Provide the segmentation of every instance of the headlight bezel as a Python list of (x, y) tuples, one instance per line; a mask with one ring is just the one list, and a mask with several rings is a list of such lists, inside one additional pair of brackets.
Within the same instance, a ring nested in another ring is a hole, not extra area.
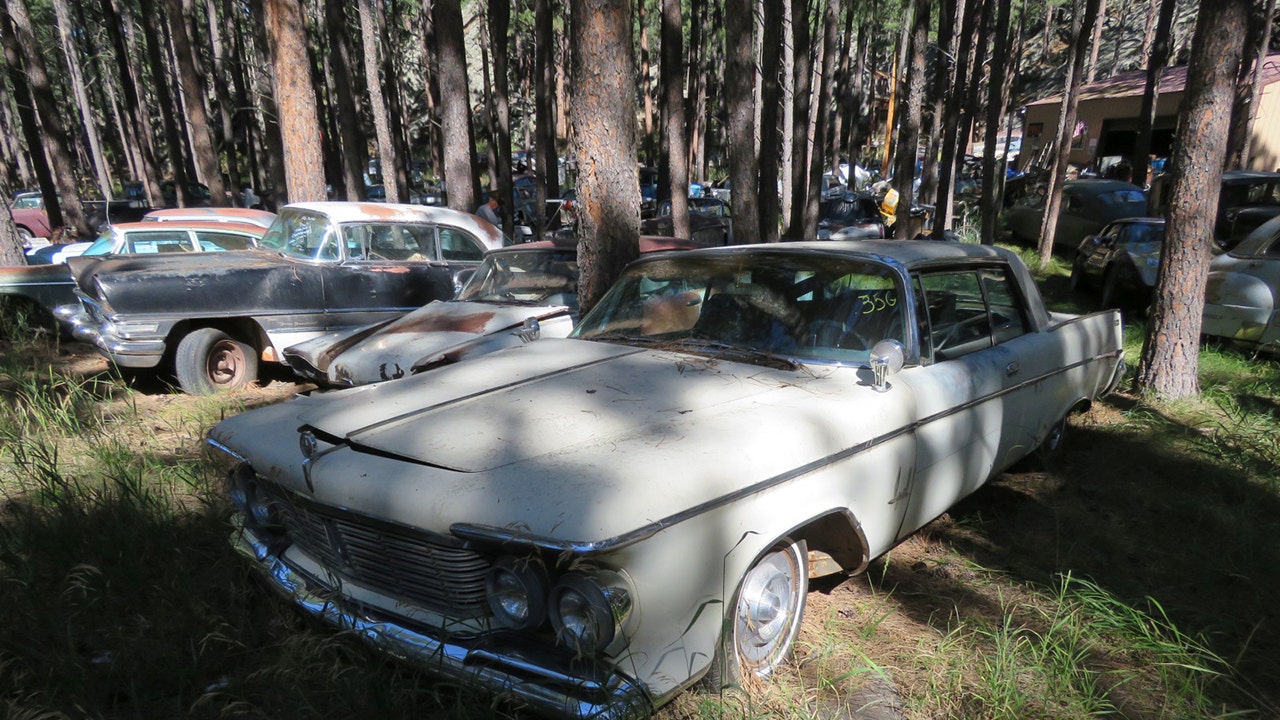
[[(558, 643), (582, 654), (598, 654), (603, 652), (620, 637), (633, 609), (632, 593), (623, 575), (610, 571), (600, 571), (589, 574), (573, 571), (561, 576), (551, 590), (548, 600), (548, 614)], [(574, 619), (566, 619), (566, 600), (577, 603), (581, 610)]]
[[(546, 621), (550, 586), (549, 577), (544, 566), (539, 558), (520, 558), (512, 556), (504, 556), (493, 563), (485, 579), (486, 600), (495, 619), (499, 625), (512, 630), (525, 631), (535, 629)], [(526, 609), (523, 618), (513, 614), (503, 602), (504, 589), (514, 589), (522, 594)]]

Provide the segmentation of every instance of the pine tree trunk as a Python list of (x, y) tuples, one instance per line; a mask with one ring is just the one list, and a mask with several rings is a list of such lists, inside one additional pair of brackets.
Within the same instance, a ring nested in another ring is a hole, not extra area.
[(793, 36), (791, 28), (792, 4), (799, 0), (782, 0), (782, 9), (783, 15), (781, 23), (783, 38), (780, 42), (783, 51), (781, 75), (782, 131), (780, 156), (781, 194), (780, 222), (789, 228), (793, 198), (794, 182), (793, 178), (794, 172), (793, 159), (795, 136), (795, 103), (794, 90), (796, 53), (793, 43), (785, 40)]
[(925, 63), (929, 18), (929, 0), (914, 0), (905, 86), (899, 98), (900, 127), (896, 152), (897, 161), (894, 173), (894, 186), (898, 193), (898, 200), (894, 225), (894, 238), (907, 239), (913, 235), (910, 219), (910, 212), (914, 202), (914, 181), (918, 150), (924, 93), (926, 82)]
[[(219, 159), (210, 135), (211, 127), (204, 103), (205, 91), (195, 64), (181, 0), (164, 0), (177, 62), (177, 73), (192, 145), (192, 158), (198, 169), (198, 174), (209, 188), (212, 205), (226, 205), (226, 197)], [(186, 196), (188, 189), (185, 184), (177, 187), (180, 197)]]
[(828, 146), (827, 137), (830, 132), (830, 114), (827, 110), (833, 105), (840, 5), (839, 0), (826, 0), (822, 26), (823, 32), (821, 75), (817, 108), (818, 112), (814, 122), (813, 141), (809, 166), (808, 188), (804, 213), (803, 238), (816, 238), (823, 172), (830, 166), (825, 153)]
[(170, 169), (178, 203), (186, 205), (188, 182), (180, 128), (178, 124), (179, 112), (173, 100), (169, 79), (166, 73), (168, 66), (165, 60), (165, 44), (157, 23), (162, 21), (154, 0), (140, 0), (141, 22), (143, 29), (149, 70), (161, 120)]
[[(494, 66), (493, 94), (495, 165), (491, 173), (496, 172), (498, 189), (505, 197), (511, 196), (513, 187), (508, 74), (509, 70), (508, 55), (511, 5), (509, 0), (489, 0), (488, 15)], [(540, 240), (546, 225), (544, 216), (545, 197), (539, 197), (535, 212), (535, 238)], [(508, 237), (514, 236), (514, 209), (509, 202), (502, 206), (503, 232)]]
[(265, 0), (265, 28), (269, 35), (269, 46), (273, 69), (273, 83), (278, 112), (286, 202), (324, 201), (327, 196), (320, 142), (320, 125), (307, 57), (305, 8), (299, 0)]
[[(7, 0), (9, 20), (6, 41), (12, 38), (21, 57), (18, 67), (25, 69), (26, 81), (43, 131), (37, 143), (30, 145), (32, 149), (43, 146), (55, 188), (43, 189), (46, 209), (51, 226), (64, 225), (80, 236), (90, 236), (91, 230), (87, 225), (76, 185), (75, 165), (70, 152), (70, 139), (61, 121), (61, 114), (42, 58), (35, 44), (36, 35), (24, 0)], [(57, 202), (54, 208), (48, 207), (51, 197)], [(11, 73), (14, 66), (10, 60)]]
[(1248, 30), (1245, 40), (1245, 55), (1238, 72), (1226, 157), (1226, 169), (1248, 169), (1251, 158), (1251, 137), (1254, 120), (1257, 114), (1255, 101), (1258, 97), (1264, 62), (1267, 52), (1277, 0), (1264, 0), (1254, 5), (1248, 25)]
[(760, 187), (759, 202), (760, 228), (759, 242), (777, 242), (779, 238), (780, 204), (778, 192), (779, 156), (777, 150), (781, 143), (779, 128), (779, 107), (781, 103), (779, 78), (785, 7), (782, 0), (763, 0), (762, 46), (761, 71), (762, 83), (760, 103), (761, 116), (759, 166)]
[[(986, 118), (984, 130), (984, 148), (982, 162), (982, 176), (981, 207), (986, 208), (999, 208), (999, 179), (996, 174), (997, 166), (996, 155), (998, 135), (1007, 100), (1006, 93), (1006, 76), (1008, 68), (1008, 48), (1010, 28), (1011, 0), (998, 0), (992, 46)], [(999, 214), (995, 211), (983, 213), (980, 238), (983, 244), (994, 244)]]
[(123, 105), (122, 110), (127, 122), (127, 136), (136, 144), (134, 152), (142, 164), (135, 179), (142, 183), (148, 203), (154, 206), (160, 203), (161, 193), (154, 149), (146, 107), (141, 101), (128, 50), (128, 44), (121, 30), (128, 21), (117, 11), (113, 0), (99, 0), (104, 19), (104, 28), (110, 40), (116, 64), (117, 74), (121, 87)]
[(399, 162), (390, 129), (388, 113), (383, 91), (383, 82), (379, 70), (380, 65), (379, 52), (380, 45), (378, 23), (373, 14), (379, 11), (373, 6), (373, 0), (358, 0), (358, 12), (363, 50), (363, 62), (368, 100), (374, 123), (379, 159), (379, 178), (384, 186), (387, 202), (397, 203), (403, 200), (396, 172)]
[(25, 266), (26, 259), (17, 229), (12, 217), (9, 203), (10, 191), (9, 186), (0, 186), (0, 267)]
[(637, 0), (636, 7), (639, 40), (640, 70), (638, 91), (643, 100), (643, 135), (640, 141), (642, 157), (645, 165), (653, 165), (655, 161), (653, 147), (654, 116), (650, 53), (648, 35), (647, 0)]
[(1041, 265), (1047, 264), (1051, 260), (1062, 199), (1062, 184), (1066, 175), (1073, 135), (1076, 123), (1078, 92), (1081, 84), (1086, 47), (1092, 35), (1092, 28), (1097, 19), (1097, 11), (1101, 0), (1084, 0), (1084, 12), (1073, 13), (1073, 38), (1065, 81), (1053, 162), (1047, 190), (1047, 200), (1042, 223), (1038, 251)]
[(551, 0), (535, 0), (535, 33), (534, 84), (536, 132), (536, 151), (535, 174), (539, 206), (545, 208), (545, 200), (560, 197), (559, 172), (559, 155), (557, 145), (557, 114), (555, 89), (560, 75), (556, 68), (557, 57), (554, 30), (554, 8)]
[(1168, 60), (1170, 49), (1170, 37), (1173, 14), (1176, 6), (1176, 0), (1151, 0), (1153, 4), (1159, 2), (1159, 8), (1146, 69), (1145, 82), (1139, 117), (1140, 123), (1133, 156), (1131, 160), (1134, 182), (1142, 186), (1148, 185), (1150, 150), (1159, 87), (1158, 82), (1160, 74)]
[(478, 193), (469, 87), (460, 0), (433, 0), (433, 15), (438, 54), (442, 145), (449, 207), (466, 212), (474, 211), (478, 203)]
[(701, 172), (700, 157), (696, 152), (695, 138), (699, 136), (702, 119), (697, 110), (698, 97), (704, 85), (705, 80), (701, 66), (704, 58), (703, 43), (703, 17), (706, 5), (695, 4), (691, 6), (689, 36), (689, 44), (687, 50), (685, 114), (686, 122), (683, 142), (686, 149), (686, 166), (690, 168), (690, 173), (700, 182), (706, 182), (705, 173)]
[(358, 101), (354, 88), (353, 64), (346, 30), (345, 3), (341, 0), (325, 0), (325, 14), (326, 35), (330, 50), (328, 54), (335, 96), (334, 103), (337, 114), (336, 122), (341, 146), (341, 167), (342, 197), (351, 200), (358, 199), (358, 194), (363, 185), (363, 174), (367, 167), (367, 144), (360, 130), (361, 126)]
[(934, 227), (946, 230), (952, 229), (954, 221), (955, 178), (957, 158), (962, 150), (960, 133), (961, 121), (970, 75), (969, 58), (971, 54), (973, 31), (979, 17), (982, 0), (956, 0), (955, 8), (958, 34), (952, 44), (955, 49), (953, 66), (948, 73), (951, 90), (946, 99), (942, 124), (941, 153), (937, 194)]
[(683, 26), (681, 0), (661, 0), (660, 75), (663, 155), (667, 170), (672, 211), (673, 236), (685, 238), (690, 237), (689, 203), (689, 176), (687, 162), (687, 148), (684, 143), (685, 125), (683, 94)]
[(575, 153), (579, 166), (577, 189), (580, 226), (578, 257), (580, 270), (579, 303), (584, 313), (594, 306), (630, 261), (637, 257), (640, 199), (636, 165), (636, 110), (634, 93), (618, 91), (634, 87), (635, 70), (631, 46), (631, 9), (628, 0), (572, 0), (572, 64), (574, 100), (570, 111)]
[(1213, 233), (1236, 78), (1244, 50), (1243, 46), (1252, 0), (1201, 0), (1179, 123), (1181, 128), (1195, 128), (1195, 132), (1181, 133), (1171, 158), (1170, 208), (1155, 291), (1155, 297), (1135, 384), (1140, 394), (1168, 401), (1194, 396), (1199, 393), (1198, 374), (1199, 339)]
[(755, 65), (753, 54), (753, 16), (754, 2), (750, 0), (733, 0), (725, 7), (724, 44), (725, 60), (723, 97), (725, 110), (730, 179), (734, 214), (735, 241), (745, 243), (758, 242), (760, 233), (759, 196), (763, 189), (759, 187), (758, 159), (756, 152), (754, 85)]
[(1084, 80), (1084, 84), (1092, 84), (1096, 77), (1099, 51), (1101, 44), (1103, 27), (1106, 22), (1107, 0), (1101, 0), (1098, 13), (1098, 19), (1094, 24), (1090, 49), (1090, 56), (1087, 68), (1087, 73)]
[(54, 8), (60, 42), (67, 63), (68, 77), (89, 148), (91, 164), (99, 191), (103, 198), (109, 197), (112, 185), (106, 160), (103, 153), (95, 119), (94, 110), (90, 103), (86, 90), (81, 67), (79, 53), (72, 39), (72, 24), (65, 0), (53, 0), (52, 4)]
[(808, 195), (808, 177), (807, 146), (809, 135), (807, 129), (812, 93), (812, 65), (810, 53), (809, 11), (808, 0), (792, 0), (791, 18), (793, 42), (795, 50), (794, 72), (792, 81), (794, 104), (791, 168), (791, 203), (786, 232), (787, 237), (804, 237), (806, 221), (805, 215)]

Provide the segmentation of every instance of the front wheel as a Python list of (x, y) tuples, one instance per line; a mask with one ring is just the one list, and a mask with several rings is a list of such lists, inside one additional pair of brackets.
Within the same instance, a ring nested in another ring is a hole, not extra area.
[(200, 328), (186, 335), (178, 345), (175, 356), (175, 374), (179, 385), (184, 392), (194, 395), (203, 395), (240, 388), (257, 379), (258, 361), (256, 352), (250, 345), (236, 340), (221, 330), (214, 328)]
[(758, 559), (741, 581), (715, 657), (703, 686), (716, 691), (728, 685), (738, 684), (750, 677), (767, 678), (790, 656), (801, 625), (808, 588), (808, 559), (806, 542), (784, 538), (771, 550)]

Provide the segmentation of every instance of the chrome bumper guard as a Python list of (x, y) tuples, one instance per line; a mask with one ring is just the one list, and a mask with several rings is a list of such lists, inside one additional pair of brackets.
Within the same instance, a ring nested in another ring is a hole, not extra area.
[(104, 333), (102, 328), (79, 304), (58, 306), (54, 311), (55, 317), (66, 325), (72, 336), (77, 340), (95, 345), (99, 350), (119, 366), (138, 368), (149, 368), (159, 364), (165, 352), (165, 344), (163, 340), (155, 341), (131, 341), (122, 339), (113, 333)]
[(539, 663), (534, 653), (522, 653), (510, 647), (479, 647), (479, 642), (466, 643), (439, 639), (394, 619), (338, 605), (330, 593), (317, 593), (309, 589), (307, 576), (289, 567), (249, 530), (237, 529), (232, 539), (234, 550), (252, 562), (270, 588), (311, 618), (338, 629), (352, 631), (379, 650), (441, 678), (472, 688), (511, 698), (542, 713), (569, 718), (612, 720), (649, 717), (655, 707), (641, 684), (616, 672), (600, 681), (574, 677)]

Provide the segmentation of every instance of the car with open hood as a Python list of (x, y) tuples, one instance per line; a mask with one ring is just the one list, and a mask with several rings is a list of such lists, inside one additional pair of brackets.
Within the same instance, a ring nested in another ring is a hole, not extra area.
[[(455, 298), (430, 303), (401, 317), (364, 327), (334, 332), (285, 348), (284, 357), (298, 375), (322, 385), (343, 387), (395, 379), (541, 338), (562, 338), (568, 336), (579, 316), (577, 296), (578, 272), (576, 243), (538, 241), (490, 251)], [(688, 241), (666, 237), (640, 236), (639, 248), (642, 253), (690, 248)]]
[(1067, 416), (1113, 388), (1123, 371), (1121, 317), (1114, 309), (1079, 317), (1046, 311), (1030, 272), (1014, 253), (988, 245), (918, 241), (827, 242), (718, 247), (652, 255), (635, 260), (568, 338), (517, 345), (424, 374), (298, 398), (228, 418), (210, 430), (209, 443), (227, 467), (236, 548), (274, 590), (301, 611), (454, 683), (504, 695), (543, 713), (572, 717), (629, 717), (646, 714), (697, 682), (712, 688), (772, 674), (789, 656), (801, 625), (810, 577), (858, 571), (1013, 463), (1061, 442)]
[(69, 324), (75, 337), (92, 342), (114, 363), (123, 368), (172, 370), (184, 392), (199, 394), (237, 388), (256, 380), (259, 361), (283, 363), (283, 348), (332, 331), (362, 326), (400, 316), (431, 301), (451, 297), (487, 250), (504, 245), (500, 230), (472, 215), (442, 208), (380, 203), (323, 202), (286, 205), (256, 247), (239, 252), (98, 259), (74, 258), (68, 262), (76, 278), (79, 303), (58, 308), (55, 314)]

